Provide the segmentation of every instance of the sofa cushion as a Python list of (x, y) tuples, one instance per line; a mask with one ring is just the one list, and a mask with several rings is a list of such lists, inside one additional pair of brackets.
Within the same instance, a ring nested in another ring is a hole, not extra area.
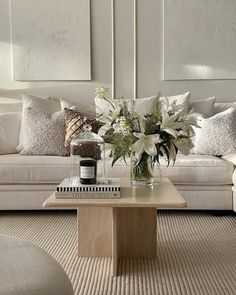
[[(0, 183), (8, 183), (31, 184), (44, 183), (46, 184), (53, 183), (57, 184), (63, 179), (70, 176), (71, 166), (71, 161), (69, 157), (47, 156), (22, 156), (18, 154), (12, 155), (0, 155)], [(233, 164), (229, 162), (213, 156), (194, 155), (186, 156), (179, 154), (175, 166), (170, 165), (167, 169), (165, 163), (163, 160), (161, 168), (163, 176), (168, 177), (176, 184), (216, 185), (232, 184), (232, 176), (234, 169)], [(122, 161), (118, 161), (114, 167), (111, 167), (111, 161), (109, 160), (106, 164), (106, 173), (107, 177), (129, 177), (130, 171), (129, 166)], [(156, 167), (155, 169), (155, 175), (159, 175)], [(98, 170), (98, 177), (100, 174)]]
[(236, 186), (236, 168), (233, 174), (232, 179), (234, 186)]
[(214, 108), (214, 114), (219, 113), (233, 107), (234, 108), (236, 108), (236, 102), (227, 102), (225, 103), (215, 103)]
[(11, 155), (0, 155), (0, 183), (22, 183), (26, 184), (49, 183), (58, 183), (66, 177), (70, 176), (70, 157), (50, 156), (25, 156), (17, 154)]
[[(161, 162), (161, 173), (163, 177), (168, 177), (174, 184), (199, 185), (228, 185), (232, 184), (232, 176), (234, 169), (234, 167), (232, 163), (223, 160), (217, 157), (212, 156), (198, 155), (193, 155), (185, 156), (181, 154), (178, 154), (176, 162), (174, 166), (172, 165), (166, 168), (166, 163), (163, 159)], [(129, 169), (127, 169), (127, 165), (122, 161), (118, 161), (116, 165), (112, 168), (107, 162), (106, 169), (106, 175), (109, 177), (129, 177)], [(160, 175), (158, 170), (155, 166), (154, 175), (156, 176)]]

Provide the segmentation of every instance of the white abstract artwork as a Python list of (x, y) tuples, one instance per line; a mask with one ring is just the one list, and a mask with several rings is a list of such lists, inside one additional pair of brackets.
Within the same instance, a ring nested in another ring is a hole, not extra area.
[(14, 80), (24, 81), (59, 80), (91, 80), (91, 74), (90, 34), (90, 0), (48, 0), (11, 0), (12, 43), (13, 53), (13, 68)]
[(164, 80), (171, 80), (206, 79), (236, 79), (236, 1), (234, 0), (172, 0), (164, 0)]

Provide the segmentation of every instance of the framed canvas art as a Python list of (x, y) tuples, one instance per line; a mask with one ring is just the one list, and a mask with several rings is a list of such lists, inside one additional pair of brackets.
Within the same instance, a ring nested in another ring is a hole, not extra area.
[(91, 80), (91, 75), (90, 33), (90, 0), (40, 0), (42, 1), (34, 0), (11, 0), (12, 43), (13, 53), (13, 70), (14, 80), (26, 81), (57, 80)]

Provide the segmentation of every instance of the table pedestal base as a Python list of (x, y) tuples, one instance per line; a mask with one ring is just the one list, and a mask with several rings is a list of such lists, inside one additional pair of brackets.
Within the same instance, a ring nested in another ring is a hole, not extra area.
[(119, 207), (115, 208), (107, 207), (80, 207), (78, 210), (78, 253), (80, 257), (112, 257), (112, 269), (113, 275), (117, 275), (118, 264), (118, 260), (120, 257), (125, 258), (156, 258), (157, 240), (157, 217), (155, 208)]

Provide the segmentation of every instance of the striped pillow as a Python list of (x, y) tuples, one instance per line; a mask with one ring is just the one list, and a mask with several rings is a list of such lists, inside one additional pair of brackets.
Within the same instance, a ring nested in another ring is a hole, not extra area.
[(83, 132), (83, 128), (85, 124), (90, 124), (92, 127), (92, 131), (96, 133), (97, 133), (99, 129), (101, 126), (99, 122), (95, 119), (90, 119), (86, 117), (86, 116), (79, 112), (71, 109), (65, 108), (64, 111), (65, 120), (66, 126), (65, 147), (65, 155), (69, 156), (70, 154), (70, 144), (73, 138)]

